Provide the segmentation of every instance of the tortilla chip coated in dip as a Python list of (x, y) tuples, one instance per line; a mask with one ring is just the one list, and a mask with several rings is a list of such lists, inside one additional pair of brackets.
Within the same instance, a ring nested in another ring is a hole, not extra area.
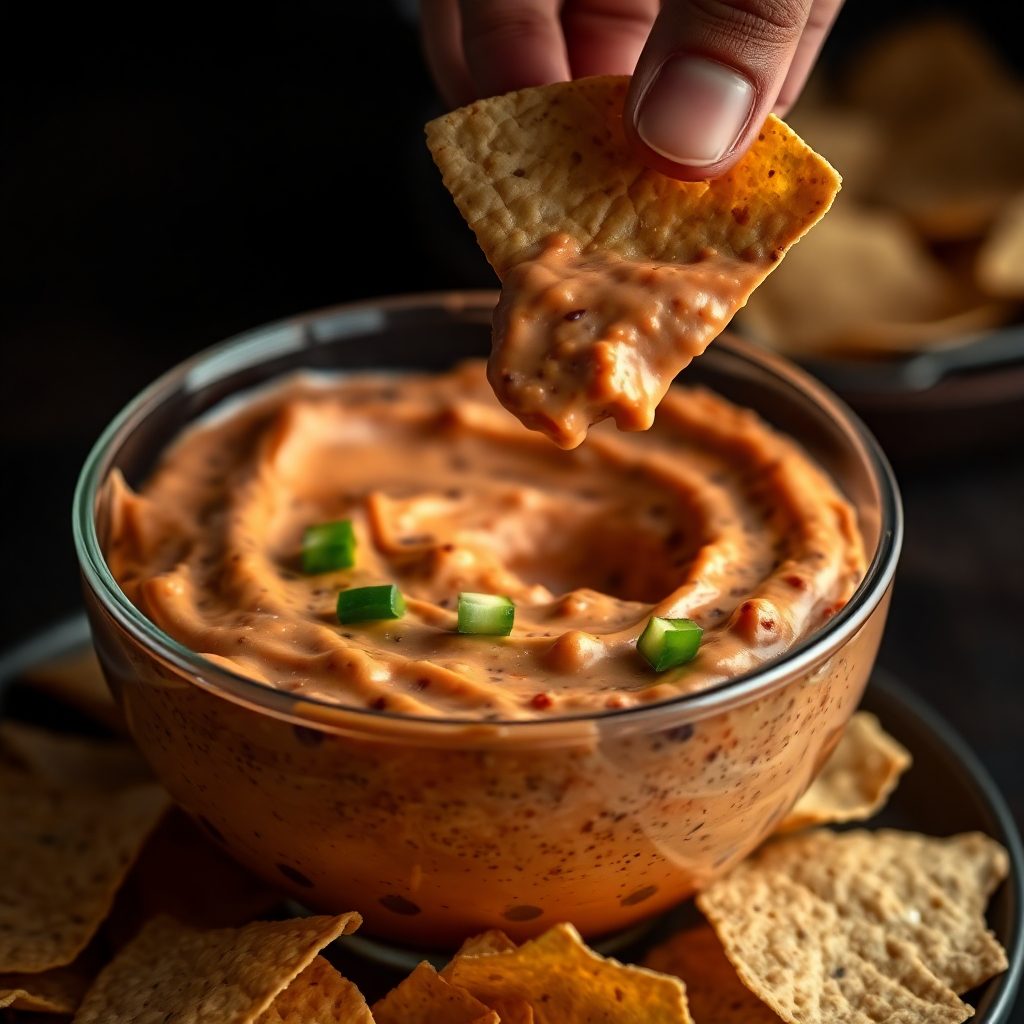
[(778, 119), (770, 116), (748, 153), (729, 172), (709, 182), (679, 182), (648, 168), (636, 158), (623, 131), (622, 116), (628, 78), (596, 77), (529, 89), (475, 102), (427, 124), (428, 146), (457, 205), (504, 285), (496, 316), (489, 378), (500, 400), (528, 426), (542, 431), (566, 449), (581, 444), (590, 425), (609, 417), (623, 430), (647, 430), (672, 379), (714, 339), (792, 244), (826, 212), (840, 186), (838, 174)]

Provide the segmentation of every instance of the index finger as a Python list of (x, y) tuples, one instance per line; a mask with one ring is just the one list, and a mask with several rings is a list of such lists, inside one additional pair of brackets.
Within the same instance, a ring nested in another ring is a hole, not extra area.
[(566, 46), (559, 18), (559, 0), (460, 0), (463, 46), (470, 74), (480, 94), (486, 96), (569, 79), (570, 70)]

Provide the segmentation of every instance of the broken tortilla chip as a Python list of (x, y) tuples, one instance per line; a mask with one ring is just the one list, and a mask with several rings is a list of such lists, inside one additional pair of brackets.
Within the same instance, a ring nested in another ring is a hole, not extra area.
[[(877, 1020), (883, 1013), (923, 1022), (964, 1021), (972, 1011), (956, 997), (1006, 968), (1005, 954), (986, 926), (981, 912), (999, 873), (999, 845), (976, 834), (936, 839), (889, 831), (836, 833), (822, 830), (772, 841), (697, 898), (698, 905), (710, 921), (744, 984), (785, 1020), (798, 1024)], [(947, 890), (950, 876), (974, 881), (974, 900), (955, 901)]]
[(441, 972), (441, 976), (447, 979), (450, 971), (455, 960), (465, 956), (476, 956), (514, 951), (517, 947), (516, 943), (502, 931), (497, 929), (492, 929), (488, 931), (466, 938), (452, 959)]
[(983, 243), (977, 257), (976, 279), (979, 285), (986, 293), (998, 298), (1024, 299), (1024, 192), (1021, 193), (999, 213), (989, 234)]
[(706, 924), (678, 933), (651, 949), (644, 959), (643, 966), (658, 972), (679, 977), (684, 981), (690, 1010), (697, 1024), (777, 1024), (779, 1017), (742, 984), (733, 966), (729, 961), (713, 929)]
[(9, 1006), (13, 1009), (42, 1013), (72, 1014), (76, 1010), (97, 972), (95, 958), (87, 951), (71, 964), (36, 973), (0, 973), (0, 1007)]
[(449, 982), (467, 990), (506, 1020), (503, 1008), (507, 1002), (530, 1005), (536, 1024), (564, 1024), (609, 1019), (609, 1007), (613, 1007), (618, 1024), (682, 1024), (691, 1020), (686, 1004), (685, 988), (679, 980), (602, 957), (587, 947), (571, 924), (560, 924), (512, 951), (458, 956), (450, 966)]
[(858, 712), (851, 718), (839, 743), (809, 788), (777, 828), (778, 833), (792, 832), (814, 825), (843, 823), (868, 819), (882, 808), (902, 775), (911, 765), (911, 755), (899, 742), (886, 733), (875, 716), (867, 712)]
[(324, 916), (278, 921), (256, 922), (237, 929), (196, 930), (165, 916), (153, 919), (108, 965), (85, 996), (74, 1024), (137, 1024), (141, 1021), (173, 1020), (182, 1024), (252, 1024), (331, 941), (356, 929), (362, 921), (357, 913), (328, 917)]
[(257, 1020), (257, 1024), (375, 1024), (374, 1019), (358, 987), (339, 973), (323, 956), (317, 956), (285, 989), (276, 996), (270, 1006)]
[(837, 173), (777, 118), (769, 117), (749, 150), (730, 171), (711, 181), (680, 182), (645, 166), (626, 139), (622, 121), (628, 78), (596, 77), (529, 89), (475, 102), (427, 124), (427, 143), (448, 188), (504, 286), (496, 312), (488, 378), (500, 402), (530, 428), (540, 430), (565, 449), (581, 444), (590, 425), (611, 417), (623, 431), (650, 428), (656, 408), (676, 375), (708, 346), (792, 244), (827, 211), (840, 185)]
[(102, 793), (56, 787), (21, 771), (0, 771), (0, 815), (5, 823), (0, 836), (0, 946), (0, 970), (7, 972), (36, 972), (69, 964), (83, 950), (109, 912), (116, 893), (147, 838), (167, 808), (168, 797), (160, 787), (146, 785)]
[(500, 1024), (498, 1015), (464, 989), (453, 985), (444, 980), (428, 962), (423, 961), (399, 985), (373, 1006), (373, 1019), (376, 1024)]

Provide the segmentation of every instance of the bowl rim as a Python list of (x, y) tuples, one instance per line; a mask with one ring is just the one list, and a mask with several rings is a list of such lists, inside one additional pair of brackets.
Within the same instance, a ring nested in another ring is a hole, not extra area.
[(841, 427), (859, 461), (866, 466), (879, 495), (879, 538), (862, 581), (844, 608), (819, 629), (776, 659), (705, 689), (647, 704), (532, 719), (491, 719), (413, 715), (348, 705), (285, 691), (218, 666), (165, 633), (130, 602), (109, 570), (99, 542), (94, 515), (98, 491), (109, 470), (109, 454), (172, 392), (192, 379), (211, 379), (202, 368), (222, 366), (228, 356), (265, 346), (269, 337), (304, 331), (323, 320), (350, 319), (365, 328), (368, 314), (379, 316), (426, 307), (437, 310), (485, 313), (493, 309), (498, 293), (492, 289), (411, 293), (366, 299), (330, 306), (272, 321), (229, 337), (174, 365), (131, 399), (108, 424), (90, 450), (78, 477), (72, 503), (72, 531), (83, 581), (96, 596), (102, 608), (138, 642), (206, 690), (243, 705), (322, 730), (344, 729), (359, 721), (379, 731), (382, 725), (428, 727), (441, 731), (473, 729), (492, 732), (534, 733), (544, 728), (585, 723), (640, 723), (677, 712), (696, 719), (755, 698), (801, 673), (811, 671), (861, 628), (886, 594), (894, 576), (902, 544), (904, 521), (899, 489), (892, 469), (880, 446), (859, 418), (840, 398), (792, 362), (727, 332), (713, 343), (772, 376), (824, 412)]

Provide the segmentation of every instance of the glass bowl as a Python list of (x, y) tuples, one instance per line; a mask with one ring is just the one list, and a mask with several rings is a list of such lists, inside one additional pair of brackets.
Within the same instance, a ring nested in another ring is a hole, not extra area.
[(861, 697), (879, 645), (902, 533), (900, 501), (890, 469), (874, 441), (840, 401), (791, 364), (725, 335), (685, 372), (685, 380), (708, 386), (796, 437), (833, 477), (856, 508), (871, 565), (853, 599), (819, 631), (779, 659), (708, 690), (656, 704), (573, 717), (506, 722), (414, 718), (329, 704), (275, 689), (217, 667), (163, 633), (125, 598), (104, 561), (97, 534), (98, 489), (115, 467), (137, 486), (181, 429), (222, 401), (296, 370), (440, 369), (488, 350), (494, 292), (404, 296), (306, 314), (244, 334), (182, 363), (147, 388), (109, 425), (84, 464), (74, 499), (74, 532), (94, 642), (105, 674), (138, 746), (175, 799), (226, 851), (310, 908), (327, 912), (360, 911), (366, 935), (422, 948), (451, 949), (467, 935), (497, 926), (519, 940), (567, 919), (593, 939), (636, 926), (707, 885), (761, 843), (806, 788), (832, 749)]

